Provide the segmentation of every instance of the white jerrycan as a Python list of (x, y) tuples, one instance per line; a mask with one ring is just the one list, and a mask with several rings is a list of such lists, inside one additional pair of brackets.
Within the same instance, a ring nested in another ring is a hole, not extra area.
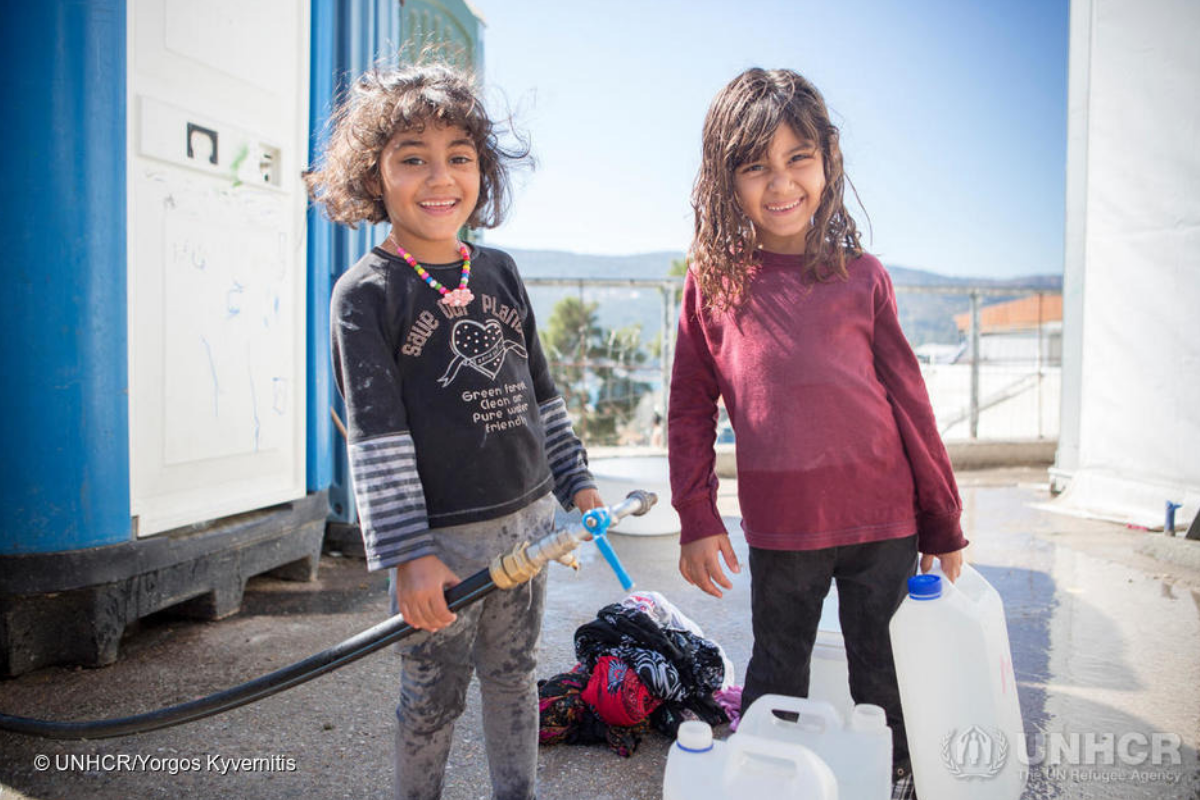
[[(849, 719), (844, 722), (835, 707), (826, 701), (777, 695), (763, 695), (753, 703), (740, 723), (737, 735), (748, 734), (799, 744), (809, 748), (829, 766), (837, 781), (839, 796), (845, 800), (888, 800), (891, 795), (892, 755), (892, 735), (882, 708), (871, 703), (854, 706)], [(773, 711), (791, 712), (798, 716), (794, 721), (779, 718)]]
[(938, 572), (909, 578), (909, 592), (890, 622), (890, 632), (917, 796), (934, 800), (1019, 800), (1027, 777), (1019, 749), (1024, 747), (1022, 722), (1003, 606), (997, 591), (973, 568), (966, 564), (955, 584)]
[(832, 704), (844, 720), (851, 718), (855, 705), (849, 691), (847, 656), (839, 619), (839, 601), (837, 589), (835, 584), (830, 587), (823, 604), (816, 637), (810, 660), (810, 677), (808, 695), (810, 699), (827, 701)]
[(670, 747), (664, 777), (663, 800), (826, 800), (837, 800), (839, 796), (836, 780), (830, 768), (808, 748), (778, 739), (745, 734), (740, 730), (725, 741), (713, 740), (711, 727), (702, 721), (687, 721), (680, 725), (676, 742)]

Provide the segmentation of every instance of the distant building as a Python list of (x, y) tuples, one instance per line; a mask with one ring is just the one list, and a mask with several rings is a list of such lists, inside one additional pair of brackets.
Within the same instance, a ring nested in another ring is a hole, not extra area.
[[(985, 362), (1039, 362), (1043, 364), (1060, 364), (1062, 356), (1062, 295), (1058, 293), (1041, 293), (980, 308), (980, 361)], [(963, 313), (955, 316), (956, 326), (965, 339), (970, 335), (971, 314)], [(957, 361), (970, 360), (970, 350), (967, 346), (958, 354)]]
[(919, 362), (927, 364), (952, 364), (958, 361), (966, 349), (966, 343), (953, 344), (925, 343), (914, 348), (914, 352)]

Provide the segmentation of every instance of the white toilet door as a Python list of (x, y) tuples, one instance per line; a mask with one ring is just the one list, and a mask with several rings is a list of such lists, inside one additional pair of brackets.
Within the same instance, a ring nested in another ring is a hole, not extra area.
[(299, 172), (306, 166), (309, 68), (309, 3), (305, 0), (139, 0), (129, 3), (127, 51), (128, 308), (131, 507), (139, 537), (301, 497), (305, 492), (305, 194)]

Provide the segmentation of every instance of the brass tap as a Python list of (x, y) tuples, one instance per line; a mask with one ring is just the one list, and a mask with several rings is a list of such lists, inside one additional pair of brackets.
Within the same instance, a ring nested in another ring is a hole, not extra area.
[(540, 570), (540, 565), (533, 564), (526, 554), (530, 545), (527, 541), (516, 544), (510, 553), (498, 555), (493, 561), (489, 568), (490, 575), (496, 586), (501, 589), (510, 589), (533, 578)]

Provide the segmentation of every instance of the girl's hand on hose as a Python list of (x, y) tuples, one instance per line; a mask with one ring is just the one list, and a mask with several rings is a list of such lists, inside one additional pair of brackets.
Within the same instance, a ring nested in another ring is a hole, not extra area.
[(453, 623), (458, 618), (448, 609), (443, 592), (461, 581), (436, 555), (428, 555), (397, 565), (397, 595), (399, 610), (406, 621), (414, 628), (435, 632)]
[(720, 565), (719, 556), (733, 573), (740, 573), (740, 566), (727, 534), (721, 534), (696, 540), (681, 546), (681, 555), (679, 565), (680, 572), (685, 579), (705, 592), (718, 598), (724, 596), (716, 584), (727, 589), (732, 589), (732, 584)]

